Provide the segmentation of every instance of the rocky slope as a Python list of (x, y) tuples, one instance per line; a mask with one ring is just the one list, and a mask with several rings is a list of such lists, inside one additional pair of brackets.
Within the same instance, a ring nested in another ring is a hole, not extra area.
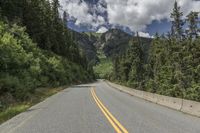
[(95, 47), (96, 45), (97, 49), (99, 49), (103, 50), (103, 51), (106, 56), (107, 57), (111, 57), (117, 54), (123, 53), (126, 49), (131, 38), (131, 34), (130, 36), (129, 34), (117, 29), (112, 29), (106, 32), (107, 33), (102, 34), (100, 38), (95, 44)]
[[(134, 37), (133, 37), (129, 34), (118, 29), (110, 29), (110, 30), (102, 34), (89, 32), (87, 33), (81, 33), (73, 31), (73, 34), (75, 39), (79, 45), (80, 49), (82, 49), (86, 55), (86, 56), (88, 60), (93, 65), (94, 65), (99, 62), (99, 57), (98, 59), (97, 51), (102, 51), (105, 55), (105, 56), (109, 58), (120, 54), (124, 53), (126, 49), (127, 49), (129, 45), (131, 40), (136, 39), (138, 38)], [(143, 50), (147, 53), (152, 39), (140, 37), (140, 39), (143, 45)]]
[(97, 37), (93, 36), (91, 36), (85, 33), (81, 33), (74, 31), (72, 31), (73, 35), (73, 36), (75, 40), (79, 46), (79, 48), (83, 51), (86, 56), (87, 60), (89, 61), (91, 65), (95, 65), (99, 60), (97, 56), (97, 52), (96, 48), (93, 44), (97, 41)]
[[(131, 41), (133, 41), (133, 40), (138, 38), (134, 37), (133, 37), (129, 34), (121, 30), (116, 29), (112, 29), (108, 31), (107, 32), (102, 34), (98, 41), (94, 43), (95, 47), (99, 50), (102, 50), (106, 56), (107, 57), (111, 57), (124, 53), (128, 47)], [(151, 41), (153, 39), (149, 38), (146, 38), (140, 37), (140, 40), (144, 51), (147, 53), (150, 47)]]

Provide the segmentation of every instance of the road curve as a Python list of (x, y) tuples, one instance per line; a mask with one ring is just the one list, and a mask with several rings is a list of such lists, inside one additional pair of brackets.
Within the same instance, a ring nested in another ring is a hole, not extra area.
[(191, 133), (200, 133), (200, 118), (195, 117), (152, 103), (146, 101), (126, 94), (118, 91), (113, 88), (109, 86), (104, 82), (100, 80), (97, 82), (92, 84), (88, 84), (76, 86), (68, 88), (57, 94), (34, 106), (25, 112), (18, 115), (12, 119), (0, 125), (0, 133), (116, 133), (114, 132), (121, 133)]

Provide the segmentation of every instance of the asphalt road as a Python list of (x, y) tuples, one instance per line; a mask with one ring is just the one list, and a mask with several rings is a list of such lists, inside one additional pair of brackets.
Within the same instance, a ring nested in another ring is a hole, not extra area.
[(159, 105), (151, 103), (146, 101), (126, 94), (118, 91), (113, 88), (108, 86), (105, 82), (99, 81), (96, 83), (90, 84), (71, 87), (66, 89), (59, 93), (34, 106), (27, 111), (0, 125), (0, 133), (116, 133), (114, 132), (123, 133), (127, 132), (132, 133), (200, 133), (200, 118), (194, 117)]

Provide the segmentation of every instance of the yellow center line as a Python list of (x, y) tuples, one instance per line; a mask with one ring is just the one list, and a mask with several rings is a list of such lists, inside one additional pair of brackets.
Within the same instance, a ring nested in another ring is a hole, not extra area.
[(105, 116), (111, 124), (117, 133), (122, 133), (120, 130), (111, 119), (103, 109), (98, 102), (95, 97), (93, 93), (95, 92), (91, 91), (93, 97), (98, 106), (101, 110)]
[(129, 133), (128, 132), (120, 123), (109, 111), (103, 104), (99, 99), (96, 94), (93, 88), (92, 87), (91, 92), (93, 97), (98, 106), (106, 117), (113, 127), (117, 133), (123, 133), (121, 132), (125, 133)]
[[(121, 129), (124, 133), (128, 133), (128, 132), (122, 125), (121, 123), (120, 125), (120, 123), (109, 111), (103, 104), (99, 99), (95, 93), (93, 94), (95, 94), (97, 99), (101, 105), (108, 114), (118, 126), (118, 127), (122, 128)], [(93, 91), (95, 92), (94, 89)]]

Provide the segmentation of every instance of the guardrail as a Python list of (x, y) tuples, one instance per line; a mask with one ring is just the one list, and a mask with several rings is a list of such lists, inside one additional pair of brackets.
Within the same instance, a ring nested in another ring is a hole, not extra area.
[(187, 100), (179, 98), (177, 98), (166, 96), (161, 95), (148, 92), (137, 90), (127, 87), (123, 86), (113, 83), (106, 81), (107, 84), (114, 88), (118, 89), (120, 91), (124, 92), (133, 96), (135, 96), (146, 100), (157, 104), (171, 108), (185, 113), (199, 117), (200, 117), (200, 102), (190, 101), (192, 100)]

